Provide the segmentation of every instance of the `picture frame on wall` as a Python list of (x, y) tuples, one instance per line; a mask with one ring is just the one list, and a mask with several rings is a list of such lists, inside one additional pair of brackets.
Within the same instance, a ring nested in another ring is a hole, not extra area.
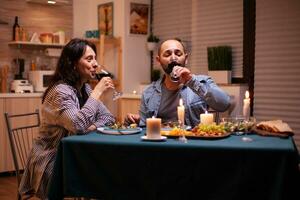
[(98, 23), (99, 33), (108, 36), (113, 36), (113, 2), (111, 2), (107, 3), (98, 5)]
[(130, 34), (147, 35), (148, 33), (149, 14), (149, 6), (148, 4), (134, 3), (130, 3)]

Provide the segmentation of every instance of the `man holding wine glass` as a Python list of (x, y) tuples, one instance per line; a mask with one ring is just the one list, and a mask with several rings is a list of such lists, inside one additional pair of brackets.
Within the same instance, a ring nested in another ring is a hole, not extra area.
[(211, 77), (203, 75), (195, 75), (186, 67), (188, 55), (182, 42), (178, 39), (169, 39), (164, 41), (160, 44), (156, 58), (165, 73), (163, 77), (157, 81), (150, 84), (144, 91), (142, 95), (140, 110), (139, 114), (127, 114), (125, 120), (125, 124), (137, 123), (140, 126), (146, 126), (146, 119), (154, 116), (162, 119), (162, 123), (173, 122), (177, 122), (177, 108), (180, 98), (182, 99), (185, 106), (185, 124), (192, 127), (196, 126), (200, 121), (200, 114), (206, 111), (208, 107), (220, 112), (222, 112), (229, 108), (230, 104), (230, 97), (214, 83)]

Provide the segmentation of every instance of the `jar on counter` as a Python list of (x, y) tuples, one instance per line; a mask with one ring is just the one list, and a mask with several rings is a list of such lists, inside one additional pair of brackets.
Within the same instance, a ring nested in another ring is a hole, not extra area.
[(53, 34), (51, 33), (41, 33), (40, 35), (40, 39), (42, 43), (53, 43)]

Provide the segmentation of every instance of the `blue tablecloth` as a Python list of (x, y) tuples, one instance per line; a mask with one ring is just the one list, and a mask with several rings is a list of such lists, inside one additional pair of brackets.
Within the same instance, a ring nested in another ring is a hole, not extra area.
[(263, 137), (256, 135), (248, 135), (254, 140), (250, 142), (243, 142), (240, 136), (231, 136), (223, 139), (215, 140), (189, 139), (187, 143), (179, 142), (176, 138), (161, 142), (142, 141), (141, 137), (143, 133), (132, 135), (105, 135), (95, 132), (82, 136), (72, 136), (63, 139), (59, 147), (55, 165), (54, 174), (49, 191), (50, 199), (60, 199), (64, 196), (71, 196), (107, 199), (203, 199), (233, 199), (261, 199), (265, 200), (290, 199), (293, 195), (297, 195), (299, 184), (298, 153), (292, 138)]

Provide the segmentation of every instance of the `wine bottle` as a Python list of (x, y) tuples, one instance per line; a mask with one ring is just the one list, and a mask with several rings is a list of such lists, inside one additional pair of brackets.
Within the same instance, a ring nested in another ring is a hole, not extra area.
[(18, 23), (18, 16), (15, 16), (15, 21), (13, 27), (13, 39), (12, 37), (13, 41), (18, 41), (19, 39), (19, 33), (20, 27)]

